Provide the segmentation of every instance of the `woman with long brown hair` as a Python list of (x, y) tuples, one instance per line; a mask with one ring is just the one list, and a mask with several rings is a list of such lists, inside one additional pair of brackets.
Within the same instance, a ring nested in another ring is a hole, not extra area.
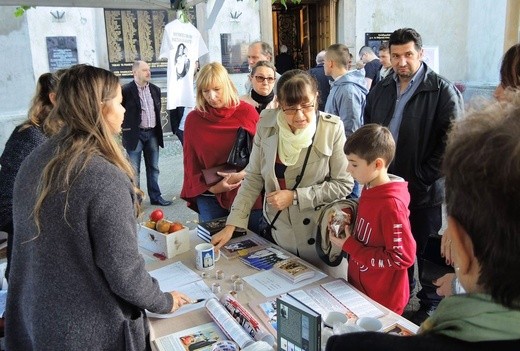
[(49, 117), (62, 123), (61, 130), (27, 157), (21, 167), (15, 183), (13, 198), (14, 237), (12, 262), (6, 310), (6, 345), (8, 349), (75, 349), (142, 350), (149, 348), (147, 323), (145, 309), (157, 313), (169, 313), (190, 301), (185, 294), (162, 292), (157, 281), (147, 273), (143, 259), (137, 250), (136, 217), (139, 211), (138, 196), (143, 193), (136, 188), (133, 170), (116, 139), (121, 130), (124, 113), (121, 89), (118, 78), (112, 72), (86, 65), (75, 65), (62, 76), (58, 87), (56, 105)]
[(37, 83), (36, 92), (31, 102), (27, 120), (15, 128), (8, 140), (0, 159), (0, 230), (8, 234), (7, 254), (8, 256), (5, 278), (9, 279), (10, 261), (12, 249), (13, 231), (12, 204), (13, 188), (15, 179), (22, 162), (36, 147), (40, 145), (59, 129), (59, 125), (47, 118), (52, 110), (59, 78), (63, 71), (59, 71), (55, 73), (45, 73), (40, 76)]

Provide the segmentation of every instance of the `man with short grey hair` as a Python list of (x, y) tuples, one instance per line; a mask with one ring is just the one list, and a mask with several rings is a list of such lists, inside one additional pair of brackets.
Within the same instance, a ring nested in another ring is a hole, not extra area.
[[(272, 62), (273, 56), (273, 50), (270, 44), (262, 41), (255, 41), (250, 44), (248, 48), (247, 59), (248, 59), (249, 71), (259, 61), (267, 61)], [(245, 89), (246, 93), (250, 92), (252, 88), (250, 80), (246, 79), (245, 85)], [(280, 76), (280, 74), (276, 73), (277, 80)]]
[(325, 105), (330, 91), (330, 87), (332, 82), (332, 78), (326, 75), (324, 69), (324, 64), (325, 60), (326, 50), (323, 50), (318, 53), (316, 57), (316, 61), (317, 65), (309, 70), (309, 74), (313, 76), (317, 81), (318, 85), (319, 99), (318, 108), (320, 111), (324, 111)]

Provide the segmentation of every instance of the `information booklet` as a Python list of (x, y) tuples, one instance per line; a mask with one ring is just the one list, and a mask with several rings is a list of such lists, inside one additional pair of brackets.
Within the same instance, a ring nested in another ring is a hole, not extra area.
[(220, 251), (222, 255), (228, 259), (231, 259), (246, 255), (264, 245), (268, 242), (257, 236), (249, 235), (245, 235), (247, 236), (231, 239), (228, 243), (221, 247)]
[(221, 340), (226, 340), (226, 336), (222, 332), (218, 325), (213, 322), (208, 323), (184, 330), (158, 338), (153, 341), (156, 347), (160, 351), (210, 351), (214, 343)]
[(273, 334), (272, 336), (238, 301), (228, 294), (224, 294), (220, 300), (214, 299), (209, 299), (206, 303), (206, 307), (208, 312), (212, 318), (219, 326), (229, 339), (237, 343), (241, 349), (250, 345), (256, 341), (262, 340), (273, 346), (275, 341)]
[[(222, 217), (210, 221), (202, 222), (197, 225), (197, 235), (206, 242), (210, 242), (213, 235), (217, 233), (225, 227), (226, 223), (227, 217)], [(247, 231), (245, 229), (237, 228), (234, 232), (232, 238), (240, 237), (246, 235)]]
[(277, 338), (278, 350), (297, 350), (320, 351), (321, 345), (321, 315), (289, 294), (277, 298), (276, 302), (278, 314), (277, 321)]
[(315, 270), (306, 265), (302, 260), (294, 257), (275, 263), (272, 269), (272, 271), (288, 279), (293, 283), (297, 283), (303, 280), (313, 277), (315, 274)]
[(260, 270), (269, 270), (273, 267), (275, 263), (288, 259), (290, 256), (279, 249), (272, 246), (259, 246), (256, 250), (248, 252), (245, 256), (240, 256), (240, 260), (250, 267)]

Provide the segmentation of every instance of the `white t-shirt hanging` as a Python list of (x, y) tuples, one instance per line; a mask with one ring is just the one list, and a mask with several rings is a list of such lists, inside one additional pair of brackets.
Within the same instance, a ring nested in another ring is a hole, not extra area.
[(195, 62), (202, 56), (209, 52), (200, 33), (195, 26), (190, 23), (184, 23), (177, 19), (165, 25), (159, 58), (168, 58), (167, 81), (167, 109), (169, 110), (184, 106), (193, 106), (193, 101), (196, 99), (193, 91), (193, 79), (195, 67)]

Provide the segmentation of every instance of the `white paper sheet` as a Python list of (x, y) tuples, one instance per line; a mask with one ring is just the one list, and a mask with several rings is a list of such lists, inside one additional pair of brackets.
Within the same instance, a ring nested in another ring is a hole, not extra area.
[(165, 292), (174, 291), (182, 292), (192, 298), (193, 300), (204, 299), (204, 301), (194, 304), (185, 305), (173, 313), (165, 314), (158, 314), (150, 312), (146, 312), (149, 317), (160, 318), (172, 318), (203, 307), (206, 300), (215, 296), (207, 285), (197, 273), (187, 267), (181, 262), (176, 262), (171, 264), (150, 272), (150, 275), (158, 280), (161, 290)]
[(267, 297), (279, 295), (315, 282), (327, 276), (325, 273), (317, 271), (313, 277), (294, 284), (285, 278), (269, 270), (270, 271), (262, 271), (249, 276), (244, 277), (243, 280), (249, 284), (263, 295)]
[(378, 318), (384, 315), (383, 311), (378, 308), (368, 300), (342, 280), (337, 280), (329, 283), (322, 284), (323, 288), (325, 289), (334, 297), (346, 307), (352, 311), (356, 315), (360, 318), (363, 317), (369, 317)]

